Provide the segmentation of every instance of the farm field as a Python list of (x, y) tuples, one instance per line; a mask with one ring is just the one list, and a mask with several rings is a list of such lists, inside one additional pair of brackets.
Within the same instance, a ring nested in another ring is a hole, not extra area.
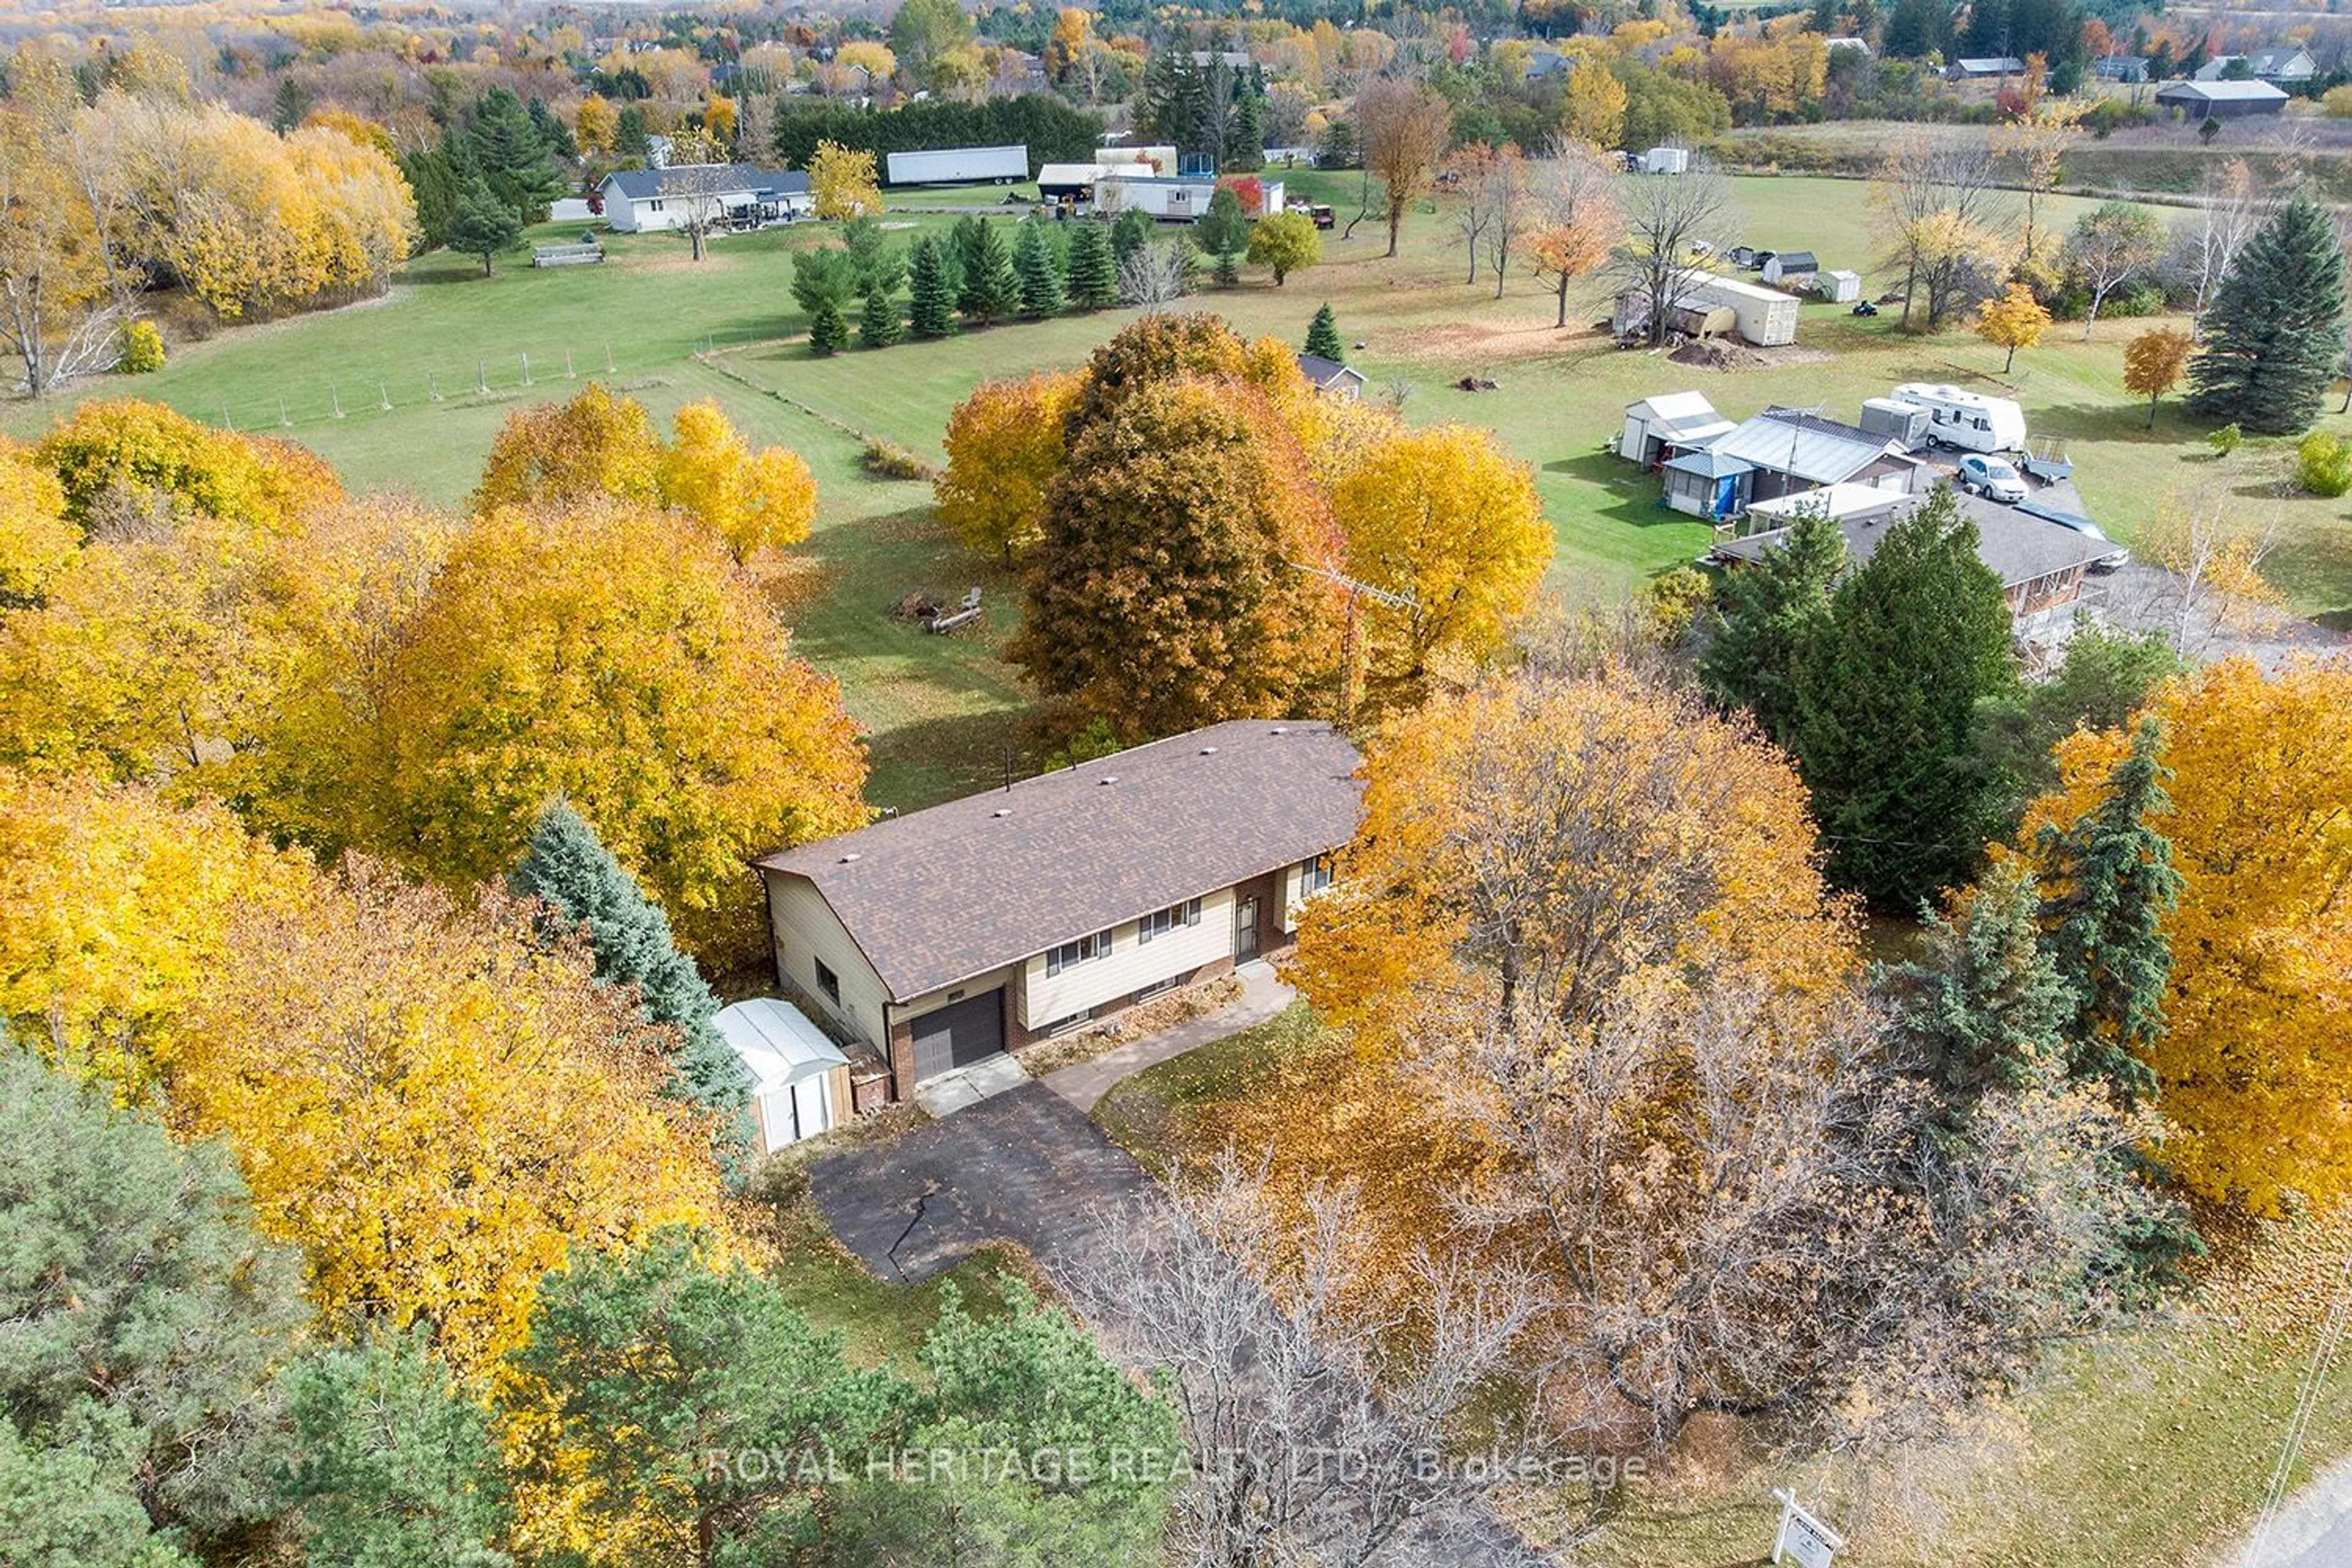
[[(1123, 310), (996, 327), (935, 342), (812, 360), (788, 289), (790, 251), (825, 239), (812, 226), (719, 239), (698, 266), (674, 237), (611, 237), (606, 265), (534, 271), (511, 256), (486, 280), (474, 260), (436, 253), (410, 266), (385, 299), (177, 345), (170, 368), (147, 378), (88, 383), (77, 396), (155, 396), (202, 420), (287, 434), (317, 448), (359, 489), (397, 489), (451, 504), (466, 495), (500, 420), (518, 405), (567, 396), (588, 377), (608, 378), (665, 417), (684, 401), (715, 396), (751, 435), (802, 451), (822, 485), (818, 530), (778, 595), (806, 654), (842, 680), (848, 705), (872, 733), (875, 804), (916, 807), (1020, 767), (1022, 689), (995, 654), (1014, 614), (1013, 582), (946, 542), (931, 521), (926, 484), (869, 479), (857, 463), (862, 434), (882, 437), (936, 461), (950, 410), (980, 382), (1047, 365), (1076, 365), (1132, 315)], [(1407, 218), (1402, 256), (1385, 259), (1378, 220), (1326, 235), (1326, 260), (1277, 289), (1255, 268), (1242, 288), (1199, 297), (1245, 333), (1299, 341), (1316, 306), (1328, 299), (1376, 395), (1402, 395), (1408, 419), (1489, 425), (1533, 468), (1559, 546), (1549, 585), (1570, 602), (1613, 597), (1706, 547), (1708, 529), (1658, 505), (1656, 485), (1602, 451), (1631, 400), (1694, 387), (1735, 418), (1779, 402), (1852, 418), (1860, 401), (1906, 379), (1947, 381), (2019, 397), (2035, 435), (2069, 451), (2092, 512), (2126, 542), (2161, 507), (2219, 489), (2251, 520), (2278, 530), (2272, 572), (2302, 613), (2352, 624), (2352, 530), (2340, 503), (2278, 496), (2284, 445), (2254, 441), (2221, 460), (2168, 405), (2149, 431), (2144, 407), (2120, 391), (2122, 345), (2145, 322), (2103, 321), (2090, 342), (2063, 323), (2003, 381), (1999, 353), (1962, 331), (1920, 340), (1831, 306), (1807, 306), (1797, 353), (1755, 369), (1703, 370), (1612, 347), (1589, 324), (1605, 310), (1606, 285), (1591, 281), (1571, 295), (1569, 331), (1555, 330), (1553, 300), (1516, 272), (1498, 300), (1484, 278), (1473, 288), (1448, 216), (1424, 206)], [(1751, 176), (1735, 180), (1741, 242), (1816, 251), (1882, 291), (1864, 184), (1829, 178)], [(884, 613), (908, 591), (956, 594), (978, 583), (990, 605), (981, 636), (930, 638)], [(1361, 182), (1356, 174), (1284, 172), (1295, 194), (1354, 216)], [(915, 193), (929, 206), (999, 204), (1005, 188)], [(36, 434), (55, 410), (17, 404), (0, 411), (0, 426)], [(894, 212), (906, 235), (945, 228), (950, 213)], [(2045, 221), (2064, 224), (2091, 204), (2065, 196), (2044, 203)], [(1456, 391), (1465, 375), (1493, 379), (1495, 393)]]
[[(1687, 1568), (1762, 1562), (1778, 1516), (1772, 1489), (1793, 1484), (1851, 1538), (1838, 1562), (1860, 1568), (1935, 1568), (1958, 1562), (1994, 1568), (2201, 1568), (2239, 1560), (2232, 1547), (2263, 1500), (2282, 1434), (2326, 1314), (2326, 1287), (2352, 1235), (2352, 1221), (2219, 1233), (2205, 1282), (2147, 1326), (2056, 1353), (2003, 1415), (1966, 1441), (1914, 1454), (1900, 1469), (1812, 1459), (1794, 1468), (1745, 1456), (1736, 1434), (1693, 1441), (1673, 1468), (1629, 1486), (1584, 1560), (1622, 1568)], [(1331, 1041), (1303, 1005), (1259, 1027), (1147, 1069), (1117, 1087), (1093, 1112), (1099, 1126), (1158, 1173), (1208, 1164), (1227, 1146), (1223, 1108), (1310, 1089), (1321, 1071), (1312, 1061)], [(2352, 1447), (2352, 1367), (2335, 1363), (2292, 1481), (2297, 1486)]]

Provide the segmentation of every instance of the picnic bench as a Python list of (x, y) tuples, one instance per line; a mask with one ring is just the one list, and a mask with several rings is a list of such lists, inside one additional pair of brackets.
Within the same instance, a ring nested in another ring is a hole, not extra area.
[(956, 610), (937, 615), (923, 623), (928, 632), (943, 635), (950, 633), (977, 619), (981, 614), (982, 592), (981, 586), (975, 585), (970, 588)]
[(606, 257), (599, 243), (579, 243), (534, 246), (530, 265), (535, 268), (601, 263)]

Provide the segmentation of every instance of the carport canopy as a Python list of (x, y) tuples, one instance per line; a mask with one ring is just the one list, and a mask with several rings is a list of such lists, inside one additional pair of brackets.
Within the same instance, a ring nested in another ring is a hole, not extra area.
[(847, 1061), (844, 1052), (796, 1007), (782, 999), (762, 997), (734, 1004), (720, 1010), (713, 1021), (721, 1037), (733, 1048), (755, 1079), (753, 1093), (765, 1096), (821, 1075)]

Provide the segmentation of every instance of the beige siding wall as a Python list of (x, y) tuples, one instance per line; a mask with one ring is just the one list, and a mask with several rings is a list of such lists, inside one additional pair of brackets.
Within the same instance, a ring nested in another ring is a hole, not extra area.
[(1024, 1026), (1034, 1029), (1177, 976), (1234, 953), (1234, 892), (1229, 889), (1203, 896), (1199, 924), (1181, 925), (1146, 943), (1139, 942), (1136, 923), (1115, 927), (1111, 954), (1048, 977), (1044, 953), (1027, 960), (1021, 1020)]
[[(803, 879), (779, 876), (769, 879), (776, 947), (783, 974), (854, 1035), (879, 1049), (887, 1046), (886, 994), (877, 975), (821, 895)], [(818, 984), (814, 964), (820, 958), (839, 979), (841, 998), (836, 1004)]]

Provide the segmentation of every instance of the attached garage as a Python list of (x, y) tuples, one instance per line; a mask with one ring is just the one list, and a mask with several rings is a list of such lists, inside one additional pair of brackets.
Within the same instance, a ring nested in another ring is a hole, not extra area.
[(849, 1090), (846, 1056), (793, 1005), (775, 998), (757, 998), (723, 1008), (713, 1020), (721, 1037), (733, 1048), (751, 1076), (760, 1153), (767, 1153), (832, 1129), (848, 1115)]
[(968, 1067), (1004, 1050), (1004, 988), (999, 987), (954, 1002), (912, 1020), (910, 1024), (917, 1083), (954, 1069)]

